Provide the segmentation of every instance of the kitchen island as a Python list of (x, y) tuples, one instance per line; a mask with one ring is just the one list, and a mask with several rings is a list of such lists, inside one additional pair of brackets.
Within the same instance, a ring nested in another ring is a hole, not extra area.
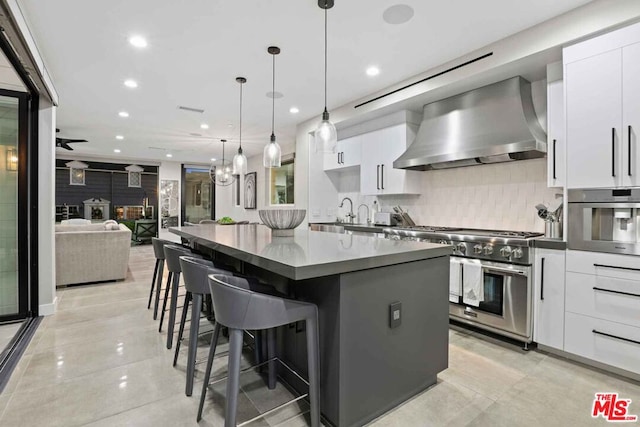
[[(319, 314), (321, 372), (321, 412), (328, 421), (337, 426), (359, 426), (379, 416), (435, 383), (437, 374), (448, 367), (448, 285), (450, 247), (422, 242), (396, 241), (364, 236), (328, 233), (298, 229), (293, 237), (272, 237), (271, 230), (262, 225), (239, 225), (231, 226), (204, 224), (170, 228), (171, 232), (188, 239), (193, 246), (209, 249), (214, 258), (233, 264), (245, 274), (256, 276), (275, 285), (292, 297), (318, 304)], [(307, 370), (304, 324), (284, 327), (278, 332), (279, 356), (304, 376)], [(295, 388), (306, 393), (304, 386), (293, 378), (284, 377)]]

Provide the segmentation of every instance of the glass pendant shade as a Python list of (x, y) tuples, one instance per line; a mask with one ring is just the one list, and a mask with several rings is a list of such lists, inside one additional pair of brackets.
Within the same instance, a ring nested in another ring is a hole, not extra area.
[(315, 131), (314, 136), (314, 140), (316, 148), (316, 152), (321, 153), (335, 153), (337, 149), (337, 132), (334, 124), (329, 119), (329, 113), (325, 111), (323, 114), (322, 119)]
[(270, 142), (265, 146), (263, 156), (263, 164), (265, 168), (272, 168), (281, 167), (281, 149), (279, 145), (276, 141), (275, 135), (272, 134)]
[(232, 175), (245, 175), (247, 172), (247, 157), (243, 153), (242, 149), (239, 147), (238, 153), (234, 156), (232, 164), (233, 164), (233, 168)]
[(237, 174), (234, 173), (234, 167), (232, 163), (225, 159), (224, 150), (224, 146), (227, 140), (221, 140), (223, 145), (222, 156), (222, 160), (212, 162), (209, 171), (209, 175), (212, 182), (216, 185), (223, 186), (227, 186), (232, 184), (235, 182)]

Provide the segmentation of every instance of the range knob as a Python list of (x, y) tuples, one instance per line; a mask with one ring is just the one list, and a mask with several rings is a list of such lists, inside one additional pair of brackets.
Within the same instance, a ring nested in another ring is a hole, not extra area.
[(514, 250), (513, 248), (512, 254), (513, 258), (515, 258), (517, 259), (522, 257), (523, 255), (523, 250), (520, 248), (515, 248)]
[(512, 249), (508, 246), (504, 246), (506, 247), (501, 248), (500, 253), (504, 258), (508, 258), (510, 257), (512, 253)]
[(461, 242), (457, 244), (455, 248), (459, 251), (459, 252), (464, 254), (466, 251), (466, 247), (465, 243)]
[(481, 244), (476, 244), (474, 247), (474, 253), (477, 254), (481, 254), (483, 250), (483, 248)]
[(438, 244), (439, 243), (444, 245), (448, 245), (450, 243), (446, 240), (439, 240)]
[(493, 252), (493, 245), (489, 244), (488, 244), (484, 246), (484, 251), (485, 255), (491, 255)]

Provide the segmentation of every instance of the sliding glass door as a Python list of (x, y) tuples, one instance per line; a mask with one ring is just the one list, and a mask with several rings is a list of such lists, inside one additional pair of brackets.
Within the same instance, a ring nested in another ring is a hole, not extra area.
[(191, 167), (183, 165), (182, 194), (182, 214), (183, 222), (187, 222), (197, 224), (201, 220), (214, 218), (214, 189), (209, 176), (209, 170), (196, 167)]
[(19, 92), (0, 90), (0, 322), (27, 317), (29, 286), (28, 274), (27, 191), (28, 178), (26, 148), (28, 132), (27, 95)]

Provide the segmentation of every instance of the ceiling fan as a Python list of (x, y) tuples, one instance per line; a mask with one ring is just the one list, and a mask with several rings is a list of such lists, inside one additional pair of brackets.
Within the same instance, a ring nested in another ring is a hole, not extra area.
[[(70, 151), (73, 151), (73, 147), (72, 149), (68, 144), (73, 143), (88, 142), (87, 140), (81, 139), (76, 139), (60, 138), (56, 137), (55, 142), (55, 146), (58, 147), (63, 148)], [(56, 128), (56, 133), (61, 132), (59, 131), (61, 130)]]

